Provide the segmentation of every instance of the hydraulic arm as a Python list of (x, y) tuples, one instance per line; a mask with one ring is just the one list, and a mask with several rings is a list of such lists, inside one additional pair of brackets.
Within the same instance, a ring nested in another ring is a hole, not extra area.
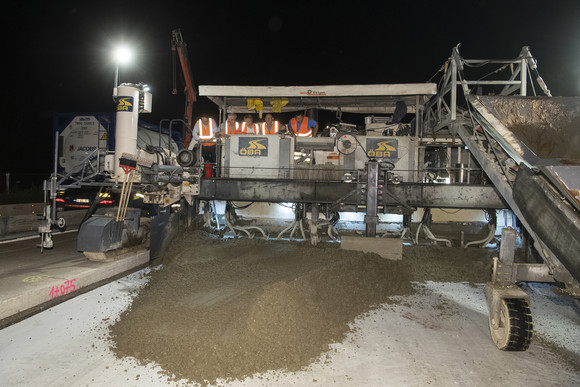
[(177, 56), (179, 59), (185, 83), (186, 107), (186, 113), (185, 115), (187, 127), (186, 135), (183, 147), (187, 148), (191, 140), (191, 131), (193, 127), (193, 105), (197, 99), (194, 87), (192, 73), (187, 51), (187, 46), (183, 39), (179, 29), (172, 30), (172, 50), (174, 70), (173, 79), (173, 94), (177, 95), (176, 76), (177, 70), (176, 68)]

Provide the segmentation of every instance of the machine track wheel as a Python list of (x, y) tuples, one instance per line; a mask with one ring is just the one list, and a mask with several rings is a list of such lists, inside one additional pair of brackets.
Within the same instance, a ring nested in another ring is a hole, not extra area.
[(527, 300), (514, 298), (516, 299), (502, 299), (498, 304), (498, 309), (489, 315), (489, 324), (491, 336), (495, 344), (500, 350), (509, 351), (524, 351), (528, 349), (531, 341), (533, 330), (533, 326), (531, 312)]

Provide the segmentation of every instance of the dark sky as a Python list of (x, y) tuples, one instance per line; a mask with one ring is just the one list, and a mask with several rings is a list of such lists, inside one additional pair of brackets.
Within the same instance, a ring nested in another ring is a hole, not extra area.
[[(112, 93), (114, 69), (110, 56), (113, 47), (120, 42), (132, 45), (136, 51), (135, 65), (121, 69), (121, 82), (145, 82), (151, 86), (154, 113), (141, 118), (155, 124), (163, 118), (182, 118), (184, 111), (184, 97), (172, 95), (171, 31), (179, 27), (188, 46), (195, 84), (278, 85), (309, 85), (425, 82), (436, 72), (450, 55), (452, 47), (461, 42), (461, 54), (467, 58), (515, 58), (523, 45), (528, 45), (539, 64), (539, 70), (554, 95), (580, 95), (580, 1), (507, 1), (475, 0), (453, 1), (250, 1), (103, 1), (11, 1), (2, 9), (3, 86), (2, 90), (3, 148), (0, 171), (50, 173), (52, 166), (52, 117), (55, 112), (91, 112), (114, 111)], [(197, 109), (209, 106), (201, 100)]]

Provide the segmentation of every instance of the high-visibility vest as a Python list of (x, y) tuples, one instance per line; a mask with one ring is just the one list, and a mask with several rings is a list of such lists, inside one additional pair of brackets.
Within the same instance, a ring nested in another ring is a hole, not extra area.
[(272, 126), (270, 130), (268, 130), (266, 122), (263, 122), (261, 125), (261, 134), (263, 135), (278, 134), (279, 130), (279, 122), (277, 121), (273, 121)]
[(213, 123), (211, 119), (209, 120), (209, 124), (207, 125), (203, 125), (202, 121), (200, 118), (197, 123), (199, 132), (198, 135), (200, 139), (204, 140), (213, 139), (214, 137), (214, 132)]
[(226, 121), (225, 124), (225, 131), (227, 135), (238, 134), (245, 134), (245, 132), (242, 132), (240, 128), (240, 123), (236, 121), (235, 124), (235, 128), (232, 129), (230, 126), (228, 121)]
[(297, 131), (297, 122), (296, 118), (292, 118), (290, 122), (291, 127), (298, 137), (311, 137), (312, 135), (312, 129), (308, 127), (308, 123), (309, 119), (305, 116), (302, 121), (300, 125), (300, 127)]
[(215, 144), (211, 142), (207, 142), (207, 140), (213, 140), (214, 138), (214, 133), (213, 122), (210, 118), (208, 125), (203, 125), (202, 121), (200, 118), (197, 123), (199, 132), (198, 135), (204, 146), (214, 145)]
[[(247, 132), (248, 126), (246, 122), (243, 122), (241, 125), (241, 131), (244, 133), (242, 134), (247, 134)], [(252, 126), (255, 135), (260, 133), (260, 128), (258, 124), (254, 123)]]

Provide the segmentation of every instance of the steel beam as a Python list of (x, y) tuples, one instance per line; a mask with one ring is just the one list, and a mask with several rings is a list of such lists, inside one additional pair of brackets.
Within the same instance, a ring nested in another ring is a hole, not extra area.
[[(206, 200), (252, 201), (261, 202), (325, 203), (352, 205), (357, 204), (358, 191), (356, 183), (348, 183), (340, 181), (315, 181), (280, 179), (230, 179), (212, 178), (201, 180), (199, 199)], [(399, 184), (391, 184), (385, 187), (380, 204), (384, 207), (430, 207), (434, 208), (499, 209), (508, 208), (495, 188), (491, 185), (439, 184), (403, 183)]]

